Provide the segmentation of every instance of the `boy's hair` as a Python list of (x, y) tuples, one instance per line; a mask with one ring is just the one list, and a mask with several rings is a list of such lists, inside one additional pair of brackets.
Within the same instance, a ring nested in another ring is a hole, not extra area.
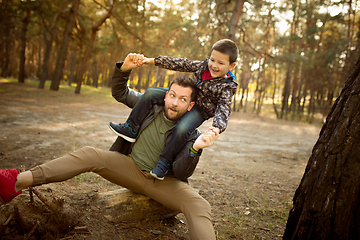
[(169, 90), (174, 83), (182, 87), (187, 87), (191, 88), (192, 92), (190, 97), (191, 97), (190, 101), (194, 101), (197, 93), (197, 88), (195, 83), (192, 79), (187, 76), (179, 76), (181, 77), (177, 77), (170, 83), (169, 88)]
[(230, 64), (235, 63), (238, 56), (238, 48), (237, 46), (232, 40), (228, 39), (223, 39), (218, 41), (212, 46), (212, 47), (211, 51), (215, 50), (221, 52), (221, 53), (229, 55), (229, 58)]

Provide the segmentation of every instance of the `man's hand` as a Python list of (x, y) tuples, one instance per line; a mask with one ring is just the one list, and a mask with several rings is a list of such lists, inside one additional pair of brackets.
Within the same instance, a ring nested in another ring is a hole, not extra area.
[(141, 54), (131, 53), (129, 53), (126, 57), (124, 61), (122, 66), (121, 66), (120, 70), (124, 71), (128, 71), (134, 69), (143, 65), (143, 61), (145, 57)]
[(193, 145), (193, 149), (196, 151), (198, 151), (201, 149), (211, 146), (216, 141), (219, 136), (219, 129), (217, 128), (211, 127), (208, 129), (202, 134), (197, 138)]

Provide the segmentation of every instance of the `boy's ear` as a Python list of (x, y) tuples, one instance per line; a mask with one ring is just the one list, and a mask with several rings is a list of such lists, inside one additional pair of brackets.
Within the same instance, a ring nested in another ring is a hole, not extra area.
[(232, 71), (236, 65), (236, 62), (232, 62), (234, 63), (230, 64), (230, 66), (229, 70)]

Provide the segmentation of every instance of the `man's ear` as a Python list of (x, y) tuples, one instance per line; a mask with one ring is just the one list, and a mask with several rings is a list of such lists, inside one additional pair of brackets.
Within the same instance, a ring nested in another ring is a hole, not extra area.
[(193, 101), (191, 102), (190, 103), (190, 104), (187, 110), (188, 111), (190, 111), (193, 107), (195, 104), (195, 102)]
[(165, 94), (164, 103), (166, 99), (169, 91), (166, 91), (166, 96)]

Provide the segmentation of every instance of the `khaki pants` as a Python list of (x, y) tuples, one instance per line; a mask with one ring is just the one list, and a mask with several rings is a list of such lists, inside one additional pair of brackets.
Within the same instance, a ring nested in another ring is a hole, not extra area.
[(154, 181), (154, 178), (147, 172), (141, 170), (135, 163), (131, 157), (112, 151), (106, 151), (89, 147), (84, 147), (72, 153), (45, 163), (31, 169), (34, 179), (34, 186), (54, 182), (64, 181), (85, 172), (94, 172), (106, 179), (112, 182), (135, 192), (143, 194), (151, 198), (167, 207), (184, 214), (187, 220), (191, 239), (215, 239), (215, 235), (211, 219), (211, 208), (208, 202), (203, 198), (188, 184), (168, 175), (163, 181), (158, 180)]

